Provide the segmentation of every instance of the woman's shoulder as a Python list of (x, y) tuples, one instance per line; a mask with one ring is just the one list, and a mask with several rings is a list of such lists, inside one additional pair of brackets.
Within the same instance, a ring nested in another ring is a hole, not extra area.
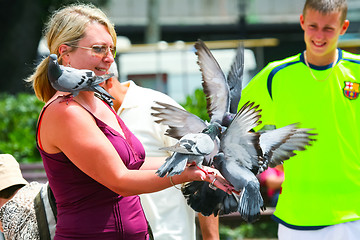
[(74, 116), (75, 117), (81, 115), (86, 115), (87, 112), (84, 107), (83, 107), (71, 97), (65, 96), (61, 96), (49, 101), (45, 106), (46, 112), (60, 119), (65, 118), (70, 116)]
[(81, 130), (84, 125), (88, 128), (92, 126), (96, 127), (95, 121), (93, 117), (87, 110), (74, 100), (72, 98), (64, 97), (58, 97), (52, 101), (46, 104), (43, 111), (42, 122), (42, 126), (46, 128), (46, 130), (53, 131), (57, 132), (62, 131), (66, 132), (67, 130), (76, 131), (76, 129)]

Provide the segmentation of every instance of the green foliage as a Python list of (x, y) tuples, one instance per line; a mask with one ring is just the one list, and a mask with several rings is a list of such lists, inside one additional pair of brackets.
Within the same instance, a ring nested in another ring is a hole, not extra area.
[(22, 93), (16, 95), (4, 94), (0, 94), (0, 153), (7, 153), (11, 154), (20, 162), (31, 162), (42, 161), (36, 147), (36, 141), (35, 136), (37, 119), (44, 104), (37, 99), (35, 95)]
[(238, 227), (234, 228), (230, 228), (229, 226), (221, 225), (220, 226), (219, 231), (220, 235), (220, 239), (229, 240), (241, 240), (245, 238), (268, 239), (276, 238), (277, 236), (277, 223), (273, 221), (261, 221), (251, 224), (243, 224)]
[(194, 95), (188, 95), (186, 98), (186, 99), (185, 103), (181, 104), (187, 111), (196, 115), (202, 119), (208, 121), (210, 120), (209, 116), (207, 112), (207, 106), (206, 97), (202, 89), (196, 89), (194, 93)]

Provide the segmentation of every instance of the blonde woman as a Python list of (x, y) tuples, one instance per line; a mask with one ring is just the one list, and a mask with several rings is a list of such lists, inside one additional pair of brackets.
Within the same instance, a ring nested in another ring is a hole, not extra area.
[[(95, 97), (93, 92), (82, 91), (70, 101), (64, 101), (64, 96), (69, 93), (59, 92), (52, 88), (47, 78), (48, 57), (40, 63), (35, 72), (28, 80), (33, 83), (34, 90), (38, 98), (46, 103), (44, 108), (39, 118), (37, 137), (38, 148), (42, 157), (47, 175), (57, 203), (58, 211), (58, 221), (54, 240), (71, 239), (124, 239), (128, 240), (149, 238), (147, 224), (138, 194), (158, 191), (183, 182), (204, 180), (211, 182), (215, 179), (215, 174), (206, 174), (195, 167), (189, 167), (180, 175), (169, 178), (161, 178), (156, 175), (154, 170), (141, 170), (140, 167), (144, 166), (145, 153), (141, 144), (111, 108), (101, 100)], [(65, 7), (55, 12), (50, 19), (45, 30), (46, 37), (50, 53), (57, 54), (60, 64), (79, 69), (90, 69), (97, 75), (105, 74), (114, 60), (116, 41), (116, 34), (114, 28), (102, 11), (91, 5), (81, 5), (77, 4)], [(221, 176), (217, 175), (219, 181), (215, 181), (219, 188), (223, 188)]]

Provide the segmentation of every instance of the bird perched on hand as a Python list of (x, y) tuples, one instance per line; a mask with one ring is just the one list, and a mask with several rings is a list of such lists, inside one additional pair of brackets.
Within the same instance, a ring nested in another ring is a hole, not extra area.
[(197, 165), (200, 169), (206, 156), (211, 154), (214, 150), (215, 146), (214, 142), (216, 137), (220, 135), (222, 129), (219, 123), (215, 123), (208, 126), (199, 133), (189, 133), (185, 135), (173, 146), (161, 148), (161, 150), (171, 151), (175, 153), (167, 158), (164, 164), (156, 172), (160, 177), (164, 177), (167, 173), (169, 177), (170, 176), (181, 174), (184, 170), (187, 164)]
[(77, 96), (80, 91), (93, 91), (99, 94), (108, 98), (114, 99), (106, 90), (98, 85), (111, 77), (115, 74), (107, 74), (100, 76), (96, 76), (94, 72), (90, 70), (82, 69), (78, 69), (62, 66), (64, 65), (59, 65), (57, 55), (55, 54), (50, 54), (49, 58), (48, 73), (48, 77), (51, 84), (54, 89), (65, 92), (70, 92), (73, 97)]

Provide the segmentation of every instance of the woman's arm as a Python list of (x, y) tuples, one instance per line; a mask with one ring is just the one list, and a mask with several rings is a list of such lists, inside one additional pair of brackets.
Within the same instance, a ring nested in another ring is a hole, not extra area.
[[(155, 192), (173, 186), (168, 177), (161, 178), (156, 175), (154, 170), (128, 170), (124, 164), (113, 146), (96, 124), (94, 119), (87, 111), (77, 104), (73, 102), (69, 102), (69, 104), (56, 102), (50, 105), (43, 117), (40, 135), (44, 150), (50, 153), (62, 152), (82, 171), (92, 178), (113, 191), (123, 196), (135, 195), (143, 193)], [(205, 174), (204, 172), (194, 167), (189, 167), (181, 175), (175, 176), (172, 179), (175, 184), (192, 181), (201, 181), (202, 179), (211, 182), (215, 176)], [(220, 181), (215, 181), (220, 185)]]
[(144, 163), (141, 167), (140, 169), (143, 170), (157, 170), (161, 165), (165, 163), (165, 159), (168, 157), (146, 157)]

